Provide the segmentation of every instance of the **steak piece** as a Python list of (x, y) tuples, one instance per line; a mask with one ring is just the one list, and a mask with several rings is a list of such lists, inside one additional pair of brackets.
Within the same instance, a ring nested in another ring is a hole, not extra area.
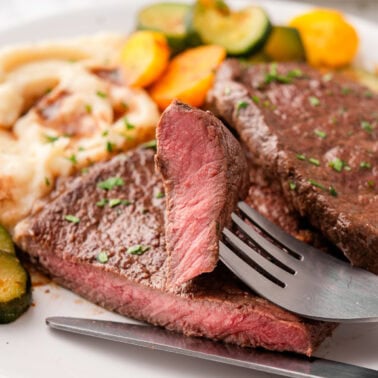
[(378, 95), (372, 93), (365, 87), (340, 77), (325, 76), (304, 64), (295, 63), (247, 66), (230, 59), (219, 70), (215, 84), (208, 97), (209, 108), (235, 128), (253, 155), (255, 163), (263, 168), (265, 172), (279, 182), (287, 202), (338, 247), (353, 264), (378, 274), (378, 109)]
[[(59, 283), (86, 298), (112, 311), (192, 336), (202, 336), (244, 346), (260, 347), (280, 351), (292, 351), (310, 356), (314, 350), (334, 328), (334, 324), (305, 320), (282, 309), (255, 295), (238, 281), (235, 277), (220, 265), (213, 273), (205, 274), (190, 282), (171, 290), (166, 290), (166, 277), (168, 265), (164, 233), (165, 200), (156, 198), (157, 193), (163, 190), (162, 179), (154, 172), (154, 153), (150, 150), (137, 150), (128, 154), (116, 157), (110, 161), (92, 167), (87, 174), (66, 180), (52, 195), (51, 201), (40, 207), (39, 211), (15, 227), (15, 236), (19, 246), (29, 255), (31, 259)], [(124, 200), (117, 207), (115, 199)], [(128, 207), (126, 200), (133, 202)], [(78, 218), (67, 218), (68, 214)]]
[(230, 216), (238, 200), (246, 196), (248, 189), (248, 172), (246, 158), (239, 143), (222, 122), (211, 114), (176, 101), (169, 106), (162, 116), (157, 129), (157, 145), (156, 166), (162, 175), (167, 199), (166, 218), (166, 241), (169, 265), (168, 284), (173, 286), (181, 284), (205, 272), (213, 272), (218, 260), (218, 242), (223, 228), (230, 220)]

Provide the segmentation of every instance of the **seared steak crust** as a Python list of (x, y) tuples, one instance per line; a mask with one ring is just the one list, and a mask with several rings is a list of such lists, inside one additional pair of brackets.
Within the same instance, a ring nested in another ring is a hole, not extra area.
[[(302, 319), (256, 296), (220, 265), (213, 273), (203, 275), (173, 290), (166, 290), (167, 256), (164, 234), (164, 221), (165, 201), (156, 197), (156, 193), (164, 189), (161, 179), (154, 171), (154, 152), (149, 150), (137, 150), (125, 156), (119, 156), (108, 162), (94, 166), (87, 174), (65, 181), (53, 194), (50, 202), (41, 207), (37, 213), (18, 225), (15, 236), (19, 245), (30, 257), (37, 264), (59, 283), (97, 304), (122, 314), (189, 335), (201, 336), (245, 346), (259, 346), (276, 351), (290, 351), (310, 355), (319, 343), (330, 334), (335, 325)], [(105, 190), (98, 187), (98, 183), (113, 177), (121, 178), (125, 184)], [(117, 206), (99, 206), (104, 198), (128, 200), (133, 202), (128, 206), (124, 203)], [(141, 245), (150, 248), (140, 255), (127, 253), (129, 246)], [(97, 260), (100, 252), (105, 252), (109, 261)], [(66, 215), (73, 215), (80, 220), (75, 223), (67, 220)]]
[(266, 174), (278, 182), (288, 204), (296, 210), (344, 252), (345, 256), (355, 265), (378, 274), (378, 109), (378, 97), (363, 86), (345, 79), (322, 74), (304, 64), (257, 65), (247, 66), (230, 59), (220, 68), (215, 85), (208, 97), (208, 107), (238, 131), (241, 138), (252, 153), (254, 162), (265, 170)]
[(213, 271), (218, 261), (218, 242), (223, 228), (230, 220), (230, 216), (238, 201), (246, 196), (249, 182), (246, 158), (239, 143), (221, 121), (208, 112), (193, 108), (176, 101), (169, 106), (162, 116), (157, 129), (157, 145), (156, 166), (162, 175), (167, 199), (166, 232), (167, 249), (169, 258), (169, 284), (174, 286), (188, 281), (203, 273)]

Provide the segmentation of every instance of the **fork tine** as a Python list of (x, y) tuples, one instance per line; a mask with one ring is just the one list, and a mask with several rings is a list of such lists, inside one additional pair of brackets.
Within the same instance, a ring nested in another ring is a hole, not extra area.
[(249, 225), (242, 220), (239, 216), (234, 213), (233, 212), (231, 216), (233, 221), (240, 229), (242, 231), (261, 248), (282, 264), (294, 272), (296, 267), (297, 269), (301, 263), (294, 257), (286, 252), (282, 251), (282, 249), (265, 238), (255, 230)]
[[(287, 282), (290, 282), (293, 275), (289, 273), (285, 270), (281, 268), (264, 257), (256, 251), (251, 247), (245, 243), (229, 230), (226, 227), (223, 231), (223, 234), (231, 245), (238, 249), (237, 255), (243, 260), (249, 259), (260, 268), (264, 270), (270, 276), (286, 285)], [(251, 268), (255, 268), (252, 265)], [(246, 262), (249, 266), (248, 262)]]
[(238, 207), (245, 216), (260, 228), (266, 233), (286, 248), (291, 251), (298, 255), (299, 257), (303, 258), (303, 251), (309, 252), (313, 252), (319, 255), (318, 251), (309, 245), (305, 243), (300, 241), (287, 233), (285, 231), (268, 220), (263, 216), (244, 202), (239, 202)]
[(256, 292), (261, 295), (266, 297), (268, 293), (271, 294), (269, 297), (275, 296), (275, 293), (282, 296), (281, 287), (273, 282), (257, 271), (245, 262), (238, 256), (228, 247), (221, 241), (219, 243), (219, 255), (221, 260), (227, 267), (230, 270), (246, 284)]

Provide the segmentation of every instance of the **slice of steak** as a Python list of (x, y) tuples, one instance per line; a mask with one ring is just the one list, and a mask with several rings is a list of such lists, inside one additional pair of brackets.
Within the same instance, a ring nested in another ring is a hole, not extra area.
[(214, 86), (208, 98), (209, 108), (235, 128), (254, 156), (255, 163), (263, 168), (265, 172), (279, 182), (287, 202), (338, 247), (353, 264), (378, 274), (378, 155), (378, 95), (371, 93), (367, 88), (343, 78), (324, 75), (304, 64), (296, 63), (248, 66), (230, 59), (220, 69)]
[(163, 182), (154, 170), (154, 153), (150, 150), (137, 150), (125, 156), (119, 156), (108, 162), (96, 165), (85, 175), (68, 180), (54, 193), (50, 202), (41, 207), (37, 213), (17, 226), (15, 237), (20, 247), (29, 255), (31, 259), (59, 283), (86, 298), (112, 311), (192, 336), (202, 336), (244, 346), (260, 347), (280, 351), (292, 351), (310, 356), (315, 349), (334, 328), (334, 324), (306, 320), (281, 309), (265, 300), (256, 296), (221, 266), (211, 273), (203, 275), (181, 287), (169, 290), (165, 289), (168, 264), (164, 233), (164, 221), (165, 201), (155, 197), (163, 188)]
[(218, 243), (223, 227), (230, 222), (230, 216), (238, 200), (246, 196), (248, 189), (248, 171), (245, 156), (239, 143), (221, 121), (208, 112), (193, 108), (176, 101), (169, 106), (162, 116), (157, 129), (157, 145), (156, 166), (163, 178), (167, 202), (166, 217), (166, 239), (169, 262), (169, 285), (179, 285), (205, 272), (213, 272), (218, 260)]

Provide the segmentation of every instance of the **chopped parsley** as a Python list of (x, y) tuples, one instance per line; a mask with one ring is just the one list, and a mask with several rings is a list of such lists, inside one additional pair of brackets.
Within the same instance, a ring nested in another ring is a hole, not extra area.
[(310, 104), (315, 107), (320, 105), (320, 101), (317, 97), (313, 96), (310, 96), (309, 99)]
[(101, 201), (96, 202), (96, 206), (101, 207), (105, 207), (106, 205), (109, 201), (109, 200), (104, 198), (100, 200)]
[(352, 93), (352, 89), (351, 89), (348, 87), (343, 87), (341, 91), (343, 95), (346, 95)]
[(156, 149), (157, 145), (157, 141), (156, 140), (152, 140), (150, 141), (145, 143), (141, 145), (142, 148), (147, 149), (151, 148), (152, 149)]
[(296, 189), (296, 185), (293, 181), (289, 181), (289, 186), (290, 190), (295, 190)]
[(345, 162), (338, 158), (335, 158), (335, 159), (329, 162), (329, 166), (334, 170), (338, 172), (341, 172), (346, 165)]
[(252, 100), (255, 104), (259, 104), (260, 102), (260, 98), (258, 96), (254, 95), (251, 97)]
[(329, 192), (332, 196), (337, 197), (338, 194), (334, 187), (331, 185), (329, 188)]
[(121, 105), (122, 107), (125, 111), (129, 109), (129, 108), (128, 104), (123, 101), (122, 100)]
[(113, 143), (109, 141), (107, 141), (106, 144), (106, 151), (110, 153), (112, 153), (114, 149), (114, 143)]
[(371, 168), (371, 164), (368, 162), (362, 161), (360, 164), (360, 168), (365, 169), (369, 169)]
[(67, 157), (67, 160), (71, 161), (71, 163), (75, 165), (76, 164), (78, 163), (77, 159), (75, 154), (70, 155), (72, 156)]
[(323, 185), (312, 179), (307, 180), (309, 181), (309, 183), (315, 187), (319, 188), (323, 190), (327, 190), (327, 188)]
[(368, 187), (372, 188), (376, 187), (374, 186), (376, 185), (374, 180), (371, 180), (367, 181), (367, 183)]
[(303, 154), (296, 154), (296, 158), (299, 160), (303, 161), (306, 160), (306, 156)]
[(107, 96), (107, 94), (106, 93), (101, 91), (97, 91), (96, 93), (98, 97), (102, 98), (106, 98)]
[(71, 215), (69, 214), (64, 217), (65, 220), (72, 223), (77, 224), (80, 222), (80, 218), (76, 217), (77, 216)]
[(106, 180), (102, 181), (97, 184), (97, 187), (104, 190), (110, 190), (116, 187), (119, 187), (124, 185), (124, 180), (120, 177), (111, 177)]
[(164, 192), (159, 191), (156, 195), (156, 198), (159, 199), (164, 198), (165, 195)]
[(123, 205), (128, 206), (132, 204), (132, 201), (126, 200), (122, 200), (121, 203)]
[(50, 181), (48, 177), (45, 177), (45, 184), (46, 186), (50, 186), (51, 185)]
[(249, 104), (245, 101), (239, 101), (237, 104), (237, 111), (239, 114), (240, 110), (247, 108)]
[(60, 137), (59, 136), (55, 136), (47, 135), (48, 134), (44, 135), (45, 139), (46, 139), (47, 143), (53, 143), (57, 141), (57, 139), (58, 141)]
[(92, 106), (90, 104), (86, 104), (85, 107), (86, 112), (89, 114), (91, 114), (93, 109), (92, 110)]
[(83, 174), (87, 174), (89, 172), (89, 168), (85, 167), (81, 169), (81, 173)]
[(368, 91), (364, 93), (364, 97), (369, 99), (373, 97), (373, 93), (369, 91)]
[(134, 125), (129, 122), (127, 117), (125, 117), (124, 120), (124, 124), (126, 129), (129, 130), (135, 129), (135, 125)]
[(373, 125), (369, 122), (365, 121), (362, 121), (361, 124), (361, 128), (367, 132), (370, 133), (372, 133), (373, 129)]
[(309, 158), (308, 160), (311, 164), (319, 167), (320, 165), (320, 161), (318, 159), (314, 158)]
[(122, 204), (122, 200), (120, 199), (110, 199), (109, 202), (109, 207), (112, 208), (117, 206), (121, 204)]
[(333, 75), (334, 77), (333, 73), (328, 73), (324, 75), (323, 76), (323, 80), (324, 82), (328, 82), (333, 79)]
[(109, 132), (109, 130), (104, 130), (101, 135), (104, 137), (108, 136)]
[(151, 248), (150, 247), (145, 245), (137, 244), (138, 245), (134, 245), (128, 248), (127, 251), (128, 254), (137, 255), (142, 255), (147, 251)]
[(327, 133), (323, 131), (319, 130), (314, 130), (314, 134), (318, 137), (322, 139), (325, 139), (327, 137)]
[(106, 263), (107, 263), (109, 259), (107, 253), (105, 251), (101, 251), (97, 254), (96, 259), (99, 263), (105, 264)]

